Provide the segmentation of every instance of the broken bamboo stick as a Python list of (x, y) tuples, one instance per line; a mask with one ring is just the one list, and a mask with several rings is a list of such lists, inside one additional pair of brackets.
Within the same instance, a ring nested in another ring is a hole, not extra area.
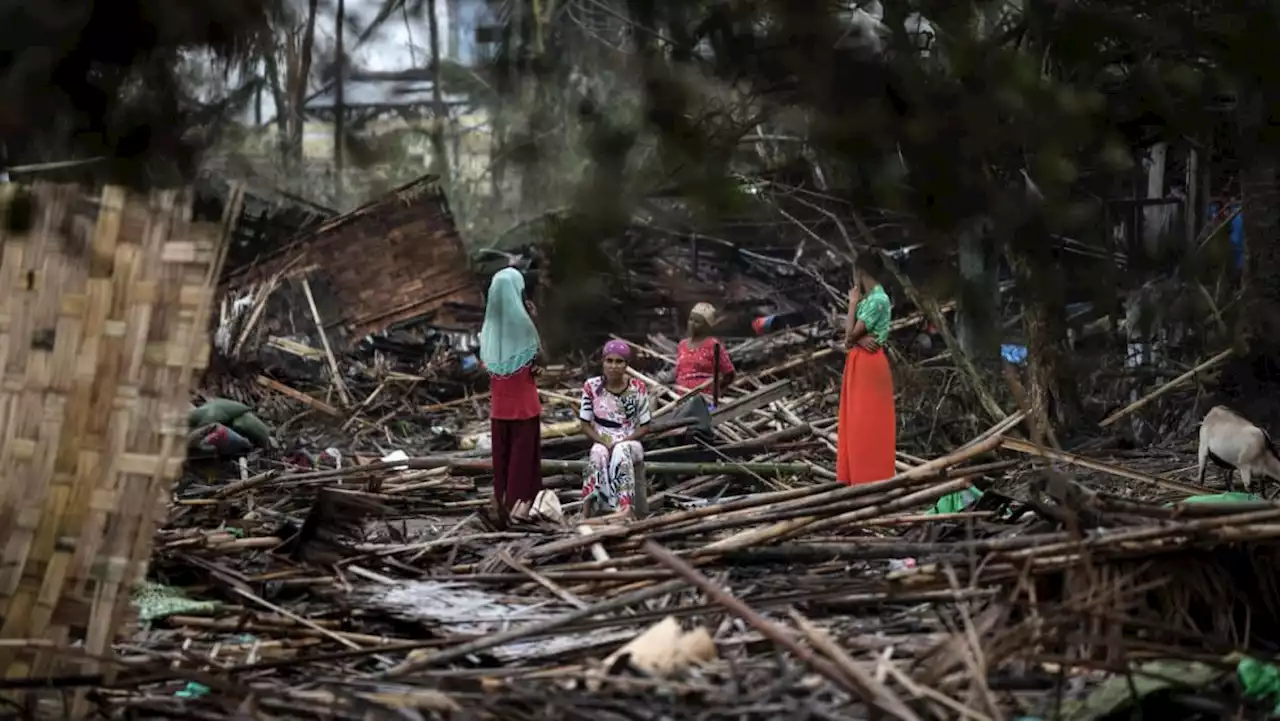
[[(970, 448), (958, 451), (879, 482), (849, 486), (824, 493), (821, 500), (814, 498), (805, 499), (806, 504), (816, 501), (822, 504), (828, 504), (860, 495), (895, 489), (915, 480), (934, 477), (944, 469), (991, 450), (1000, 444), (1001, 436), (995, 436)], [(736, 550), (769, 539), (780, 538), (819, 520), (820, 516), (816, 514), (743, 531), (705, 547), (709, 551), (721, 551)]]
[(808, 648), (798, 643), (794, 638), (702, 574), (686, 562), (653, 541), (646, 541), (643, 547), (644, 552), (705, 594), (708, 598), (740, 618), (770, 640), (813, 668), (833, 682), (872, 705), (905, 721), (918, 721), (919, 717), (907, 709), (897, 697), (872, 690), (871, 680), (864, 675), (854, 678)]
[[(758, 474), (762, 475), (809, 476), (812, 470), (808, 463), (798, 463), (653, 462), (646, 464), (646, 472), (652, 475), (705, 475), (716, 474), (749, 476)], [(493, 464), (492, 459), (464, 458), (442, 456), (413, 458), (398, 462), (413, 470), (447, 467), (456, 473), (484, 474), (492, 472)], [(586, 469), (587, 460), (566, 460), (542, 459), (541, 464), (542, 473), (580, 473)]]
[(323, 326), (323, 322), (315, 302), (308, 280), (304, 276), (301, 282), (312, 316), (319, 334), (334, 384), (345, 406), (350, 406), (352, 401), (343, 379)]
[(1099, 422), (1099, 427), (1106, 427), (1123, 417), (1134, 412), (1200, 373), (1213, 367), (1227, 360), (1234, 353), (1233, 349), (1227, 349), (1210, 358), (1123, 408), (1113, 413)]

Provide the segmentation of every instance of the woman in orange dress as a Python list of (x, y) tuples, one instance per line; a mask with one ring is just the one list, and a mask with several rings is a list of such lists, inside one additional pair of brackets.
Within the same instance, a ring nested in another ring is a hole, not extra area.
[(849, 294), (849, 306), (845, 326), (845, 346), (847, 351), (839, 409), (836, 475), (839, 481), (849, 485), (885, 480), (895, 475), (896, 423), (892, 375), (883, 346), (888, 336), (891, 317), (891, 302), (877, 278), (883, 269), (883, 261), (876, 250), (859, 253), (855, 266), (855, 282)]

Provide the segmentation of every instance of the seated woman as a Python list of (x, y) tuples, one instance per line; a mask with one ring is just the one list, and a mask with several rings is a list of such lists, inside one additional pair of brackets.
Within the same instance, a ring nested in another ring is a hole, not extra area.
[(630, 509), (635, 490), (637, 465), (643, 463), (643, 447), (639, 441), (646, 435), (651, 418), (646, 385), (642, 381), (628, 377), (626, 373), (631, 352), (629, 345), (625, 341), (611, 340), (603, 348), (603, 375), (591, 378), (583, 386), (579, 415), (583, 433), (593, 441), (583, 482), (584, 511), (588, 516), (600, 511), (610, 512)]
[[(736, 371), (727, 351), (719, 340), (711, 335), (716, 316), (716, 308), (708, 302), (699, 302), (690, 312), (687, 328), (688, 337), (679, 342), (675, 367), (675, 380), (677, 391), (683, 394), (707, 383), (702, 393), (707, 399), (716, 396), (732, 383)], [(713, 389), (717, 367), (719, 371), (719, 385)]]

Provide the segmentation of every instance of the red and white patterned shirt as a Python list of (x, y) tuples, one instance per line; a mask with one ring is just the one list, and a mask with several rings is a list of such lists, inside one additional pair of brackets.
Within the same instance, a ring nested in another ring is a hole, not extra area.
[(721, 380), (736, 373), (735, 369), (727, 351), (718, 338), (706, 338), (696, 347), (691, 347), (688, 339), (681, 340), (678, 345), (675, 369), (675, 378), (676, 384), (681, 392), (687, 391), (714, 377), (715, 367), (715, 348), (720, 347), (719, 359)]

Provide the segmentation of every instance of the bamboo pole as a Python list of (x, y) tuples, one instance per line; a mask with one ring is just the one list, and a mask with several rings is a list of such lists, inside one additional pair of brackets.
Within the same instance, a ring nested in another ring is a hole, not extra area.
[(304, 277), (302, 281), (302, 286), (313, 319), (320, 337), (327, 362), (336, 388), (343, 401), (344, 406), (350, 406), (352, 401), (343, 379), (323, 326), (323, 322), (315, 302), (308, 280)]
[[(993, 449), (1000, 444), (1002, 436), (996, 435), (977, 445), (953, 453), (902, 473), (884, 481), (841, 488), (826, 493), (820, 502), (830, 503), (839, 500), (901, 487), (915, 481), (934, 478), (946, 468)], [(709, 545), (706, 550), (722, 551), (735, 550), (763, 541), (782, 537), (819, 520), (820, 513), (792, 520), (784, 521), (765, 527), (751, 529)]]
[(1151, 402), (1200, 373), (1205, 371), (1227, 360), (1234, 353), (1233, 349), (1227, 349), (1210, 358), (1137, 400), (1100, 421), (1098, 426), (1106, 427), (1123, 417), (1140, 409)]
[[(750, 476), (758, 475), (809, 476), (812, 470), (808, 463), (751, 463), (701, 462), (648, 462), (645, 467), (649, 475), (727, 475)], [(420, 457), (398, 462), (403, 466), (413, 469), (424, 469), (446, 467), (458, 474), (483, 474), (492, 472), (493, 459), (468, 459), (449, 457)], [(588, 461), (543, 459), (541, 463), (541, 471), (546, 474), (567, 473), (580, 473), (586, 469)]]

